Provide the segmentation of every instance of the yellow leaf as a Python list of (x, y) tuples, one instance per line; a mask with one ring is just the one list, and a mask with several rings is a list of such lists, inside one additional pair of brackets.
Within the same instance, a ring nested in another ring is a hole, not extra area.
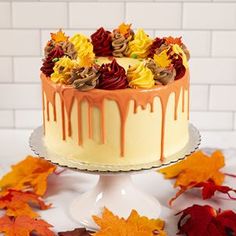
[(154, 56), (154, 60), (156, 64), (160, 67), (165, 68), (170, 66), (171, 62), (171, 61), (168, 56), (167, 54), (167, 50), (168, 49), (164, 50), (159, 54), (157, 55), (156, 53)]
[(12, 170), (4, 176), (3, 177), (0, 181), (0, 187), (2, 192), (6, 191), (9, 187), (9, 189), (18, 190), (31, 190), (38, 195), (41, 196), (46, 192), (47, 186), (47, 180), (48, 176), (54, 172), (56, 168), (54, 165), (45, 160), (38, 158), (33, 157), (31, 156), (27, 156), (24, 160), (15, 165), (12, 166)]
[(176, 178), (175, 182), (174, 187), (178, 187), (181, 189), (177, 193), (175, 197), (171, 199), (170, 204), (179, 196), (186, 191), (201, 183), (207, 182), (209, 181), (213, 181), (215, 185), (222, 185), (225, 175), (219, 170), (225, 165), (224, 161), (224, 157), (221, 151), (215, 151), (210, 157), (201, 151), (197, 151), (185, 160), (178, 163), (165, 168), (160, 169), (159, 172), (163, 174), (167, 179)]
[(106, 208), (105, 207), (101, 218), (97, 216), (93, 216), (93, 218), (95, 222), (100, 228), (100, 230), (94, 234), (92, 235), (97, 236), (148, 236), (157, 235), (162, 236), (166, 236), (166, 233), (164, 231), (164, 221), (163, 221), (159, 219), (148, 219), (147, 217), (141, 216), (136, 212), (138, 211), (132, 210), (132, 211), (129, 217), (125, 220), (124, 218), (120, 218), (114, 214)]
[(55, 42), (57, 43), (67, 41), (69, 37), (70, 36), (66, 36), (64, 32), (63, 32), (61, 28), (59, 31), (55, 33), (51, 33), (51, 39)]

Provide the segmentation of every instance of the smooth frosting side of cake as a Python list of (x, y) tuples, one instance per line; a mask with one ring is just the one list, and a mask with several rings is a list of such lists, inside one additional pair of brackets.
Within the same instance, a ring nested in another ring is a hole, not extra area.
[(187, 71), (184, 77), (165, 86), (161, 86), (150, 90), (137, 89), (113, 90), (106, 90), (96, 89), (86, 92), (81, 92), (75, 89), (71, 86), (67, 86), (60, 84), (55, 84), (44, 75), (41, 76), (43, 88), (44, 112), (45, 143), (48, 148), (56, 153), (88, 163), (121, 165), (146, 163), (166, 158), (180, 150), (185, 146), (188, 141), (189, 89), (189, 72)]

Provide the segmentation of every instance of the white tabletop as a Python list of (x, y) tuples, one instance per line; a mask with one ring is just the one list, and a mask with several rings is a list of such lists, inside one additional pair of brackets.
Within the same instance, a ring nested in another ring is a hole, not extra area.
[[(79, 225), (72, 220), (69, 215), (69, 205), (75, 197), (93, 187), (96, 183), (98, 179), (98, 176), (80, 173), (67, 170), (58, 176), (54, 175), (49, 178), (48, 190), (46, 196), (46, 201), (49, 203), (53, 203), (53, 208), (45, 211), (40, 211), (41, 217), (53, 225), (56, 232), (60, 231), (69, 230), (79, 226)], [(179, 211), (194, 204), (209, 204), (217, 208), (236, 210), (236, 205), (234, 201), (226, 200), (226, 195), (218, 194), (211, 200), (204, 201), (200, 199), (200, 194), (199, 190), (192, 190), (186, 193), (176, 200), (171, 210), (167, 205), (168, 199), (174, 195), (176, 190), (172, 186), (172, 182), (168, 180), (164, 180), (161, 174), (151, 171), (150, 173), (142, 174), (137, 174), (132, 176), (134, 183), (142, 190), (152, 195), (157, 198), (163, 206), (161, 216), (166, 222), (166, 229), (169, 236), (176, 235), (177, 230), (176, 228), (178, 217), (173, 216)], [(226, 158), (226, 166), (223, 170), (228, 173), (235, 173), (236, 167), (236, 149), (229, 149), (224, 151)], [(13, 164), (23, 158), (22, 157), (16, 156), (7, 157), (1, 156), (0, 173), (1, 175), (8, 171), (10, 164)], [(226, 184), (230, 186), (236, 188), (236, 180), (230, 177), (226, 177), (225, 185)]]

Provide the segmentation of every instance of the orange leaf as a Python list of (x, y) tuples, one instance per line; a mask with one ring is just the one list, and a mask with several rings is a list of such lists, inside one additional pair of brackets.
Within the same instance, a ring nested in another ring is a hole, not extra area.
[(63, 32), (61, 28), (59, 31), (55, 33), (51, 33), (51, 39), (55, 42), (57, 43), (67, 41), (69, 37), (70, 36), (66, 36), (64, 32)]
[(185, 160), (178, 163), (165, 168), (160, 169), (159, 172), (163, 174), (167, 179), (176, 178), (176, 181), (174, 187), (180, 187), (179, 191), (176, 195), (171, 201), (171, 202), (188, 189), (192, 188), (198, 184), (204, 182), (211, 180), (217, 185), (221, 185), (224, 180), (224, 174), (220, 170), (224, 165), (224, 157), (221, 151), (216, 151), (210, 156), (206, 155), (201, 151), (197, 151)]
[(30, 207), (29, 203), (32, 203), (38, 206), (41, 210), (45, 210), (49, 208), (51, 205), (46, 205), (40, 197), (34, 193), (17, 191), (13, 190), (8, 190), (6, 194), (5, 195), (0, 197), (0, 208), (2, 209), (6, 209), (6, 215), (15, 217), (18, 216), (28, 216), (32, 218), (35, 218), (39, 215)]
[(130, 34), (131, 24), (127, 24), (123, 23), (120, 25), (119, 26), (117, 30), (117, 32), (118, 32), (123, 35), (125, 36), (129, 36)]
[(165, 43), (170, 44), (177, 44), (181, 46), (182, 44), (182, 37), (178, 37), (174, 38), (171, 36), (163, 38), (165, 39)]
[(38, 195), (41, 196), (46, 192), (47, 186), (47, 180), (48, 176), (54, 172), (56, 168), (56, 167), (47, 161), (42, 159), (33, 157), (31, 156), (27, 156), (24, 160), (15, 165), (12, 166), (12, 170), (3, 177), (0, 181), (0, 187), (2, 191), (3, 192), (7, 190), (8, 189), (21, 190), (31, 190)]
[(4, 216), (0, 218), (0, 232), (4, 232), (6, 236), (30, 236), (30, 233), (34, 232), (41, 236), (52, 236), (56, 235), (48, 228), (52, 227), (51, 225), (46, 222), (42, 220), (32, 219), (26, 216), (20, 216), (16, 218), (11, 218), (7, 216)]
[(136, 212), (138, 211), (133, 210), (128, 218), (129, 219), (120, 218), (114, 214), (106, 208), (105, 207), (101, 218), (97, 216), (93, 216), (93, 218), (95, 222), (100, 228), (100, 230), (94, 234), (92, 235), (97, 236), (128, 236), (126, 235), (133, 236), (151, 236), (153, 235), (166, 236), (166, 233), (163, 231), (164, 227), (164, 223), (162, 220), (158, 219), (148, 219), (147, 217), (141, 216)]

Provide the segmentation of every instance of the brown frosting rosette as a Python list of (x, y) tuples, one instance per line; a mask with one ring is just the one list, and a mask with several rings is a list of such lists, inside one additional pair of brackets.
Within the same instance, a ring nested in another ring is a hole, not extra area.
[(107, 31), (102, 27), (95, 32), (95, 33), (91, 35), (91, 39), (94, 49), (94, 53), (98, 56), (108, 56), (112, 55), (112, 45), (111, 32)]
[(81, 91), (88, 91), (95, 88), (97, 84), (97, 81), (99, 77), (99, 73), (98, 68), (97, 66), (94, 66), (90, 67), (85, 67), (77, 68), (73, 68), (71, 72), (71, 77), (69, 81), (70, 84), (74, 84), (72, 85), (77, 89)]
[(44, 49), (44, 53), (46, 58), (50, 52), (57, 46), (60, 46), (64, 52), (64, 54), (71, 58), (72, 59), (76, 59), (77, 57), (77, 51), (76, 51), (74, 46), (71, 42), (67, 40), (68, 41), (58, 42), (59, 43), (52, 41), (54, 40), (50, 40), (47, 44), (45, 48)]
[(154, 76), (155, 84), (159, 84), (166, 85), (171, 82), (175, 80), (176, 72), (174, 67), (172, 66), (171, 66), (167, 68), (162, 68), (160, 67), (155, 63), (153, 59), (149, 59), (146, 64), (147, 68), (149, 68), (152, 72)]
[(128, 82), (125, 69), (117, 63), (115, 59), (111, 62), (113, 63), (103, 64), (101, 67), (99, 71), (100, 71), (99, 83), (97, 87), (101, 89), (115, 90), (116, 89), (124, 89), (128, 87)]
[(118, 57), (123, 57), (127, 55), (128, 51), (128, 44), (132, 37), (130, 36), (127, 38), (125, 38), (125, 36), (121, 34), (116, 31), (114, 31), (112, 35), (112, 41), (113, 53), (112, 51), (113, 56)]

